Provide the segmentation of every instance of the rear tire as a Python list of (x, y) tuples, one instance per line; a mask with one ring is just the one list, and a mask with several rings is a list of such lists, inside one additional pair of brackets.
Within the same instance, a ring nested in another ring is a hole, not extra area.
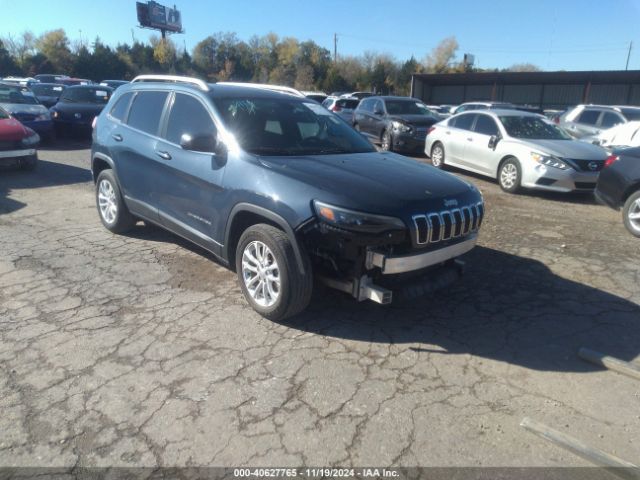
[(522, 177), (520, 164), (516, 158), (510, 157), (503, 162), (500, 166), (497, 179), (500, 186), (503, 191), (514, 194), (520, 190)]
[(129, 211), (125, 203), (114, 174), (111, 169), (105, 169), (99, 173), (96, 183), (96, 203), (101, 221), (106, 228), (114, 233), (123, 233), (131, 229), (135, 225), (137, 220)]
[(430, 155), (431, 163), (435, 168), (443, 169), (445, 165), (445, 152), (444, 147), (441, 142), (437, 142), (432, 146)]
[(624, 205), (622, 213), (624, 225), (631, 234), (640, 238), (640, 191), (637, 191), (629, 196)]
[(236, 270), (240, 286), (247, 301), (256, 312), (271, 321), (279, 321), (300, 313), (309, 303), (313, 288), (313, 278), (310, 261), (304, 252), (302, 252), (305, 274), (300, 273), (293, 246), (285, 232), (267, 224), (257, 224), (246, 229), (239, 239), (236, 251)]

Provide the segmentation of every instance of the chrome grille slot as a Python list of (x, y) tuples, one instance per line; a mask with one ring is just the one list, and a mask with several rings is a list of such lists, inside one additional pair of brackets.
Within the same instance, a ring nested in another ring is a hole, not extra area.
[(428, 218), (430, 228), (431, 232), (430, 243), (438, 242), (442, 240), (442, 234), (443, 232), (441, 218), (439, 214), (429, 214), (427, 218)]
[(484, 206), (481, 201), (480, 203), (442, 211), (438, 213), (424, 214), (414, 215), (412, 218), (416, 233), (415, 242), (418, 245), (425, 245), (431, 243), (435, 243), (467, 235), (476, 231), (480, 228), (484, 214)]
[(459, 209), (455, 209), (451, 211), (453, 219), (453, 237), (457, 237), (461, 235), (462, 231), (463, 218), (462, 215), (461, 211)]
[(417, 242), (420, 246), (429, 242), (429, 236), (430, 232), (429, 225), (428, 221), (425, 215), (417, 215), (413, 217), (413, 221), (416, 228), (417, 236)]
[(462, 207), (461, 211), (462, 211), (464, 221), (463, 230), (463, 235), (467, 235), (470, 232), (471, 228), (471, 222), (472, 220), (471, 211), (469, 207)]
[(442, 226), (442, 240), (447, 240), (452, 238), (453, 230), (453, 214), (449, 211), (442, 211), (440, 215)]

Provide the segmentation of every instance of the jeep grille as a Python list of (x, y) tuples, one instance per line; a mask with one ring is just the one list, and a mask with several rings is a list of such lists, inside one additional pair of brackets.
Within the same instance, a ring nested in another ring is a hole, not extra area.
[(428, 244), (465, 236), (478, 230), (482, 222), (484, 211), (484, 207), (482, 202), (475, 204), (449, 210), (445, 210), (437, 213), (423, 214), (419, 214), (412, 217), (415, 228), (415, 241), (417, 245), (424, 245)]

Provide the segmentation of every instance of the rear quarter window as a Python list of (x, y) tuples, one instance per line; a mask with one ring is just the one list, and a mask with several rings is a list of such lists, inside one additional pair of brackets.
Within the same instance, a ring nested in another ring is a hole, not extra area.
[(134, 94), (130, 92), (123, 95), (118, 99), (113, 107), (110, 112), (110, 116), (122, 122), (125, 122), (127, 112), (132, 98)]

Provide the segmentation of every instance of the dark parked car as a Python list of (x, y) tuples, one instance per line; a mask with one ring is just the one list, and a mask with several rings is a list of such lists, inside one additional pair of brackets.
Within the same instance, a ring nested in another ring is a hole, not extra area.
[(68, 86), (85, 85), (89, 85), (93, 83), (91, 80), (87, 79), (76, 78), (68, 77), (64, 77), (56, 81), (56, 83), (60, 83), (65, 85)]
[(616, 151), (605, 161), (605, 167), (600, 173), (595, 192), (596, 197), (600, 202), (618, 210), (622, 207), (622, 214), (624, 225), (633, 236), (640, 237), (640, 146)]
[(33, 83), (30, 88), (39, 102), (46, 107), (49, 108), (56, 104), (66, 87), (64, 85), (55, 83)]
[(5, 83), (0, 82), (0, 106), (14, 118), (19, 121), (27, 127), (35, 131), (42, 137), (48, 139), (52, 137), (53, 133), (53, 123), (48, 110), (44, 105), (40, 104), (34, 94), (28, 87)]
[(93, 119), (99, 114), (107, 103), (113, 91), (110, 87), (102, 86), (73, 86), (67, 87), (57, 103), (50, 109), (51, 113), (57, 133), (62, 134), (76, 133), (79, 134), (85, 134), (91, 131)]
[(381, 96), (365, 98), (361, 101), (354, 113), (353, 120), (354, 127), (367, 137), (374, 143), (380, 143), (382, 150), (410, 152), (420, 152), (424, 150), (426, 134), (429, 127), (441, 119), (425, 105), (414, 98), (406, 97)]
[(37, 153), (36, 149), (40, 140), (38, 134), (31, 129), (24, 126), (20, 122), (13, 118), (4, 110), (0, 107), (0, 165), (16, 165), (25, 170), (31, 170), (35, 168), (37, 164)]
[(115, 90), (116, 89), (121, 86), (128, 84), (130, 82), (122, 80), (104, 80), (100, 82), (101, 87), (102, 86), (107, 86)]
[(409, 296), (421, 295), (454, 282), (460, 274), (458, 257), (473, 248), (484, 213), (481, 193), (471, 184), (448, 173), (388, 152), (377, 152), (369, 142), (332, 113), (308, 99), (265, 87), (213, 84), (186, 77), (146, 75), (117, 90), (95, 124), (91, 157), (98, 212), (104, 227), (116, 233), (131, 229), (138, 219), (157, 224), (205, 248), (237, 272), (240, 287), (252, 308), (269, 319), (282, 319), (302, 311), (310, 300), (314, 276), (360, 300), (390, 303), (393, 291)]
[(42, 83), (60, 83), (61, 79), (62, 80), (70, 78), (66, 75), (56, 74), (39, 74), (34, 76), (35, 80)]

